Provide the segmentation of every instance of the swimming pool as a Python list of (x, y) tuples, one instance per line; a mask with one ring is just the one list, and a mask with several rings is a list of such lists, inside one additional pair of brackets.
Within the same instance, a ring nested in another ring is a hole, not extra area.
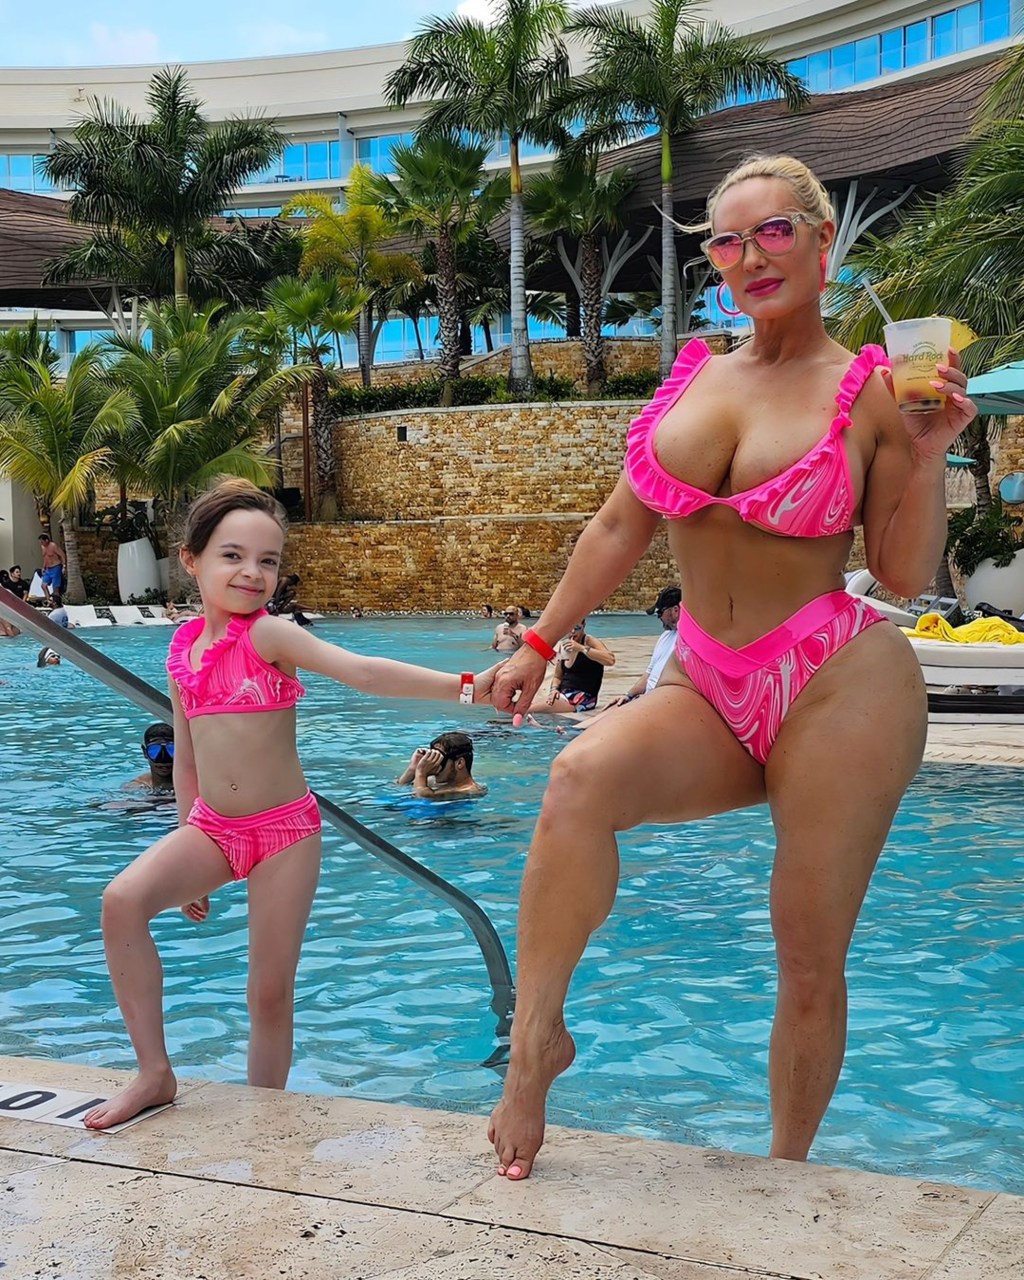
[[(818, 1161), (1024, 1192), (1024, 1117), (1018, 1101), (1024, 1054), (1021, 803), (1024, 776), (1010, 769), (927, 767), (907, 798), (868, 897), (851, 953), (851, 1040), (839, 1089), (812, 1153)], [(552, 1090), (551, 1121), (763, 1154), (768, 1140), (766, 1061), (775, 984), (766, 894), (773, 840), (767, 814), (756, 810), (676, 829), (645, 828), (622, 839), (622, 886), (613, 916), (591, 944), (571, 988), (568, 1018), (579, 1047), (576, 1065)], [(38, 671), (31, 640), (0, 641), (0, 768), (6, 816), (0, 850), (0, 1052), (130, 1068), (133, 1058), (108, 986), (98, 926), (99, 893), (110, 877), (174, 822), (173, 809), (126, 808), (122, 782), (143, 770), (139, 741), (148, 718), (68, 664)], [(293, 1088), (487, 1113), (501, 1082), (483, 1063), (494, 1048), (494, 1019), (480, 953), (459, 918), (326, 828), (324, 869), (300, 969)], [(378, 702), (309, 675), (298, 737), (311, 785), (482, 903), (513, 955), (517, 885), (547, 769), (563, 739), (488, 721), (487, 713), (413, 702)], [(165, 963), (168, 1040), (182, 1074), (241, 1081), (245, 1075), (244, 889), (229, 885), (202, 928), (170, 914), (154, 927)], [(460, 670), (482, 668), (493, 622), (423, 618), (318, 623), (319, 633), (361, 650)], [(416, 746), (438, 731), (468, 725), (477, 742), (476, 774), (492, 788), (483, 801), (441, 806), (405, 797), (390, 784)], [(137, 627), (80, 633), (161, 689), (168, 629)], [(592, 629), (605, 638), (654, 631), (650, 618), (599, 618)]]

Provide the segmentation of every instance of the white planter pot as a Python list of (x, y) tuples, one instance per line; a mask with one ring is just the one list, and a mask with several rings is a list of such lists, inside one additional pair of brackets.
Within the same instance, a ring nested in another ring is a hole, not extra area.
[(122, 602), (127, 604), (132, 596), (141, 597), (148, 591), (155, 591), (159, 589), (160, 581), (155, 554), (151, 543), (148, 538), (142, 538), (137, 540), (119, 545), (117, 564), (119, 594)]
[(972, 609), (981, 601), (1018, 615), (1024, 614), (1024, 552), (1018, 551), (1012, 563), (1004, 568), (997, 568), (991, 559), (983, 560), (975, 572), (964, 580), (964, 589), (968, 605)]
[(157, 560), (157, 565), (160, 589), (166, 596), (169, 592), (170, 587), (169, 574), (169, 561), (168, 557), (164, 557)]

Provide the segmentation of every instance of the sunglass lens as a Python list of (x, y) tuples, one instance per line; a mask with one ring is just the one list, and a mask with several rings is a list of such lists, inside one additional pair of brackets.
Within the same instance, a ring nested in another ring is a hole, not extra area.
[(759, 226), (754, 234), (755, 243), (767, 254), (776, 255), (787, 252), (794, 246), (796, 232), (794, 224), (788, 218), (774, 218), (765, 222)]
[(738, 235), (726, 234), (711, 240), (707, 246), (707, 252), (709, 259), (714, 267), (720, 270), (730, 268), (738, 262), (742, 254), (743, 246), (743, 241)]

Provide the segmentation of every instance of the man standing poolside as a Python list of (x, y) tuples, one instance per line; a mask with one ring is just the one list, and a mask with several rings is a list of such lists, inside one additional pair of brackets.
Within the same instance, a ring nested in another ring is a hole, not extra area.
[(42, 561), (41, 580), (44, 591), (48, 599), (56, 592), (62, 590), (66, 556), (59, 546), (45, 533), (40, 533), (39, 539)]

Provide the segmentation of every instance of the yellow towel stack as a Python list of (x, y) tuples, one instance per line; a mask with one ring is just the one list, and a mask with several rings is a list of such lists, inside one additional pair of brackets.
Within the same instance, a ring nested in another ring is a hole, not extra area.
[(1004, 619), (996, 617), (984, 617), (956, 627), (952, 626), (937, 613), (926, 613), (919, 617), (914, 628), (901, 628), (907, 635), (917, 639), (925, 639), (964, 644), (979, 643), (1014, 645), (1024, 643), (1024, 632), (1020, 632)]

